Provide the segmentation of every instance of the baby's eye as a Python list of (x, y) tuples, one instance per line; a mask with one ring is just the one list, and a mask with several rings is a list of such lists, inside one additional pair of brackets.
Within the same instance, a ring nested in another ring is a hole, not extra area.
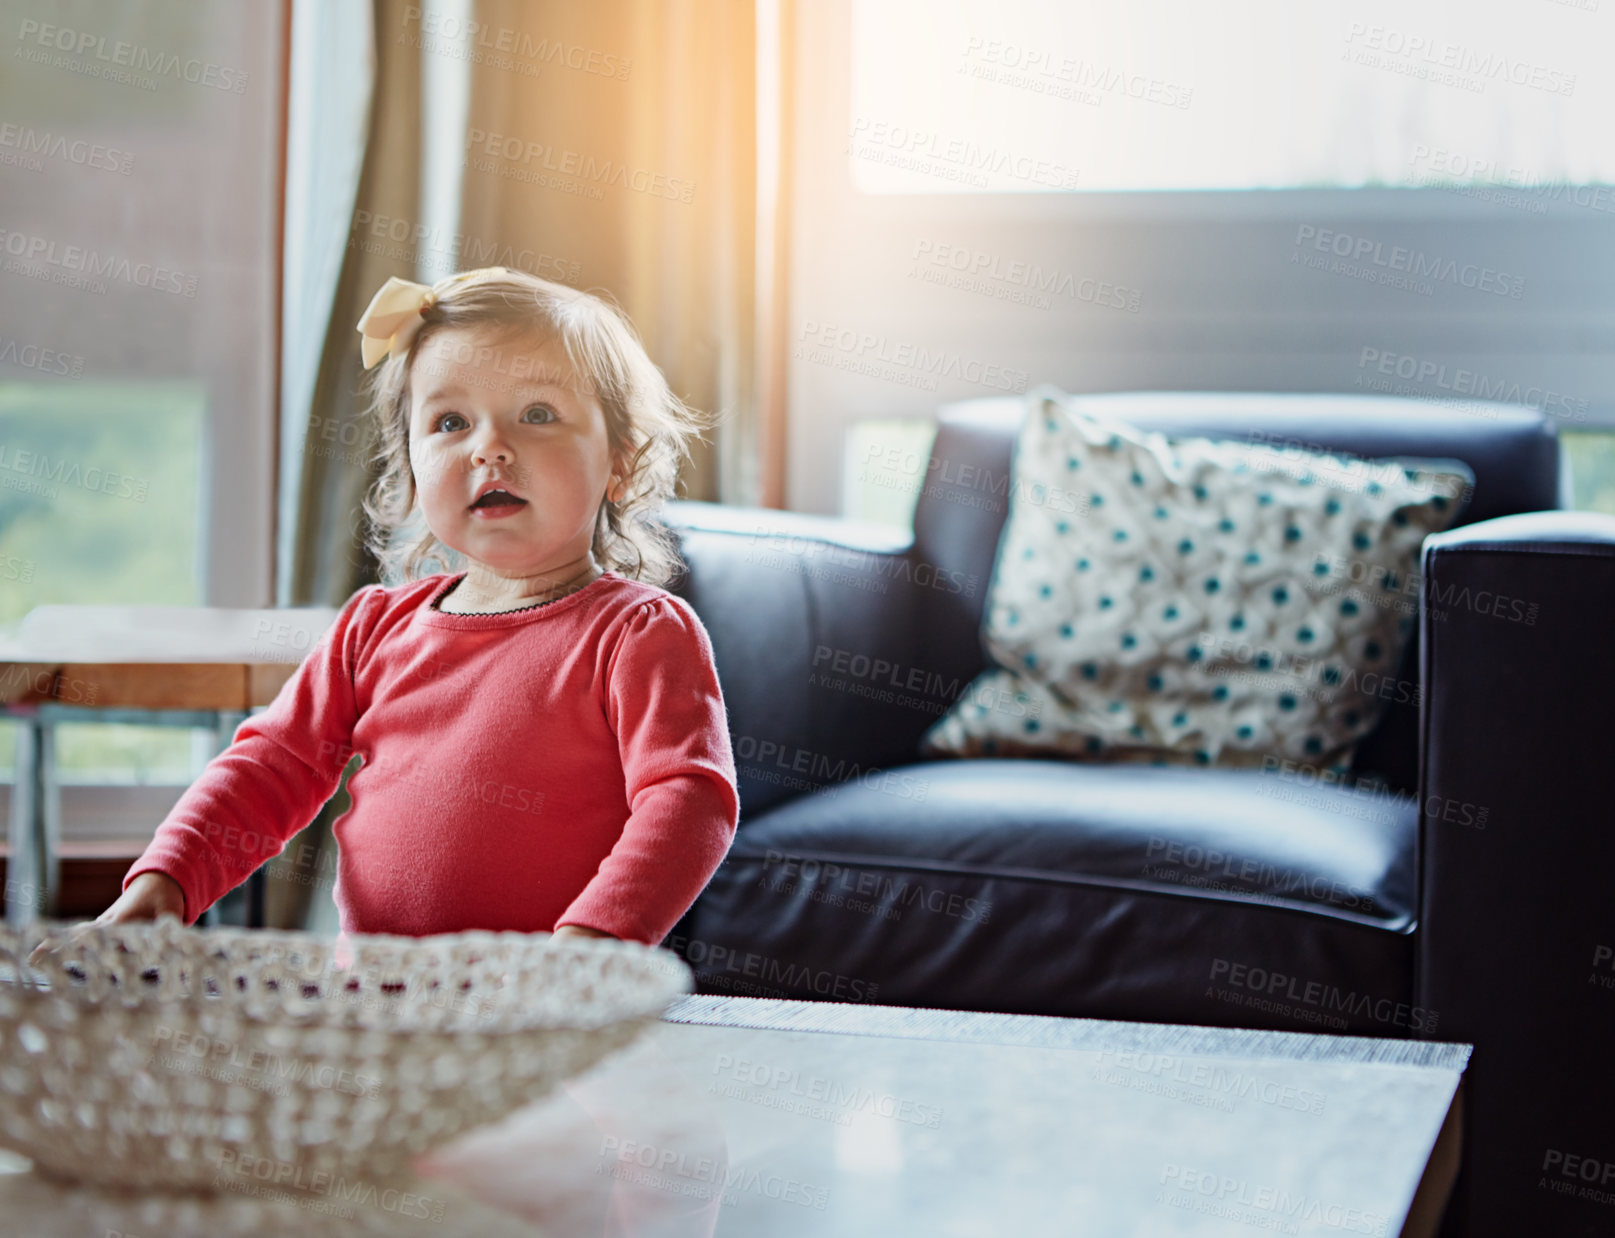
[[(546, 405), (534, 405), (525, 410), (523, 415), (524, 419), (537, 424), (544, 424), (557, 418), (553, 410)], [(534, 413), (541, 414), (538, 418), (532, 417)]]
[(469, 424), (463, 416), (457, 413), (448, 412), (440, 415), (434, 419), (432, 427), (433, 431), (451, 431), (459, 429)]

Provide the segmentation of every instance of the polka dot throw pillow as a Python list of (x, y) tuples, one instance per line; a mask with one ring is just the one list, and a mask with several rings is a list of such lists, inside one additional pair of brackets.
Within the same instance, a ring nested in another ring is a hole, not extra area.
[(1417, 616), (1418, 555), (1425, 536), (1449, 527), (1472, 490), (1473, 474), (1461, 461), (1377, 461), (1234, 441), (1174, 440), (1089, 414), (1063, 393), (1045, 386), (1030, 393), (1017, 445), (1010, 509), (1000, 543), (984, 624), (987, 648), (998, 667), (981, 675), (921, 741), (926, 756), (1058, 755), (1100, 760), (1250, 767), (1273, 755), (1343, 769), (1391, 699), (1409, 700), (1416, 687), (1397, 680), (1403, 650)]

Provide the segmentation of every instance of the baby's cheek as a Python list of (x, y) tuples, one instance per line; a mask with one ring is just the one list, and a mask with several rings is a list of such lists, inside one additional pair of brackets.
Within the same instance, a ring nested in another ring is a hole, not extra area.
[(411, 454), (411, 466), (418, 488), (430, 487), (441, 481), (445, 473), (445, 462), (439, 457), (431, 453), (418, 451)]

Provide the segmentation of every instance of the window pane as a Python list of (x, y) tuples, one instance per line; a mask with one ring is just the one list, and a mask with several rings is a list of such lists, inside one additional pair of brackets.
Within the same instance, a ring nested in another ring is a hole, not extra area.
[(1564, 434), (1563, 439), (1571, 468), (1575, 507), (1581, 510), (1591, 510), (1615, 515), (1615, 434), (1578, 432)]
[(0, 379), (0, 570), (8, 586), (0, 596), (0, 624), (12, 624), (40, 602), (67, 603), (141, 602), (180, 605), (200, 603), (199, 517), (204, 398), (199, 384), (179, 382), (67, 382), (55, 384)]
[(1602, 14), (1582, 2), (1455, 5), (1448, 0), (1078, 0), (1062, 4), (1028, 0), (853, 0), (851, 119), (848, 152), (853, 186), (869, 194), (1399, 186), (1482, 183), (1530, 186), (1615, 181), (1615, 150), (1607, 140), (1607, 120), (1615, 111), (1615, 84), (1601, 66), (1608, 40)]
[[(0, 624), (14, 624), (43, 597), (60, 603), (136, 602), (195, 605), (200, 602), (198, 547), (203, 397), (197, 383), (78, 382), (56, 385), (0, 380), (0, 576), (10, 586), (0, 593)], [(72, 726), (57, 731), (58, 761), (63, 782), (186, 781), (191, 775), (191, 742), (187, 732), (155, 728)], [(0, 774), (13, 776), (14, 736), (9, 726), (0, 729)]]
[[(912, 530), (914, 510), (922, 487), (927, 483), (930, 454), (937, 427), (933, 420), (916, 418), (856, 420), (847, 431), (843, 464), (843, 516)], [(1562, 448), (1571, 468), (1574, 508), (1615, 514), (1615, 433), (1588, 431), (1561, 432)]]
[[(280, 4), (220, 5), (191, 0), (0, 0), (0, 185), (0, 623), (8, 629), (41, 604), (264, 605), (269, 599), (278, 156), (280, 121)], [(58, 764), (63, 782), (184, 780), (194, 772), (193, 741), (186, 730), (74, 726), (58, 731)], [(14, 727), (0, 724), (0, 777), (12, 775)]]
[(932, 444), (938, 427), (931, 419), (866, 419), (855, 422), (847, 431), (843, 473), (843, 515), (849, 518), (912, 529), (914, 509), (926, 477)]

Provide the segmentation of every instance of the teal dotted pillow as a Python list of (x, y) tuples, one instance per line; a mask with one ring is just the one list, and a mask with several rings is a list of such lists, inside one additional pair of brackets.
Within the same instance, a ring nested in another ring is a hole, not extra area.
[(1391, 700), (1416, 700), (1417, 686), (1398, 681), (1400, 658), (1417, 616), (1418, 555), (1425, 536), (1449, 527), (1472, 491), (1473, 473), (1458, 461), (1377, 461), (1234, 441), (1174, 440), (1090, 414), (1062, 392), (1046, 387), (1031, 392), (1015, 453), (1015, 478), (984, 620), (986, 646), (998, 667), (982, 674), (922, 739), (922, 753), (955, 756), (1056, 754), (1110, 760), (1250, 767), (1273, 755), (1341, 769)]

